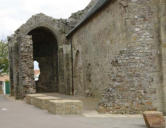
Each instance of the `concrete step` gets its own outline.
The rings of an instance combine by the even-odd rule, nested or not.
[[[50,100],[58,100],[62,99],[58,97],[47,96],[43,96],[41,97],[33,97],[32,100],[32,105],[33,105],[42,109],[48,109],[48,105]]]
[[[48,111],[51,113],[61,115],[77,115],[82,114],[83,107],[83,103],[79,100],[50,100],[48,106]]]
[[[32,99],[35,97],[45,97],[47,95],[41,94],[28,94],[27,96],[26,94],[25,101],[27,104],[32,104]]]
[[[70,101],[70,99],[66,99],[61,97],[54,96],[50,96],[43,94],[28,94],[25,99],[26,103],[33,105],[41,109],[45,109],[49,112],[53,114],[62,115],[77,115],[82,114],[83,108],[83,102],[80,100],[71,99]]]

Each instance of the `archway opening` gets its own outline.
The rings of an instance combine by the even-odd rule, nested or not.
[[[39,62],[35,60],[34,61],[34,80],[35,82],[39,80],[40,72]]]
[[[44,27],[38,27],[29,32],[29,33],[27,34],[32,36],[33,46],[33,57],[35,62],[35,59],[38,63],[40,68],[40,75],[38,81],[36,81],[36,91],[41,93],[46,92],[58,92],[58,46],[56,38],[52,32],[48,29]]]

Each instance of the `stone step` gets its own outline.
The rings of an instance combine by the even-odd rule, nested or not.
[[[47,109],[48,107],[49,101],[52,100],[58,100],[62,99],[58,97],[47,96],[44,96],[40,97],[33,97],[32,100],[32,105],[33,105],[42,109]]]
[[[83,103],[79,100],[50,100],[48,106],[48,112],[55,114],[62,115],[77,115],[82,114],[83,107]]]
[[[45,97],[47,95],[41,94],[27,94],[25,98],[25,102],[28,104],[32,104],[32,99],[35,97]]]
[[[82,114],[83,108],[83,102],[79,100],[73,100],[73,99],[71,100],[59,97],[53,96],[48,96],[44,94],[28,94],[25,99],[26,103],[33,105],[41,109],[45,109],[49,112],[53,114],[62,115],[78,115]]]

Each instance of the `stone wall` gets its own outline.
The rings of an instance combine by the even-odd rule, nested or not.
[[[90,12],[90,9],[99,1],[97,0],[91,0],[89,4],[85,7],[85,9],[79,11],[72,14],[67,20],[69,28],[70,29],[71,29],[77,25],[75,24],[78,24],[82,19],[83,17],[84,19],[84,15],[85,17],[88,12],[89,10]]]
[[[158,7],[159,1],[153,0],[118,0],[110,2],[101,12],[99,12],[84,25],[80,29],[76,31],[72,38],[73,56],[73,64],[74,94],[79,95],[97,97],[101,99],[99,110],[115,113],[139,113],[146,110],[155,110],[160,107],[157,95],[157,88],[159,88],[161,81],[161,74],[159,58],[159,30]]]
[[[18,68],[19,74],[19,81],[18,85],[21,87],[19,87],[20,97],[24,97],[26,93],[27,94],[36,93],[34,82],[34,69],[33,60],[34,62],[33,57],[33,45],[32,41],[31,36],[25,35],[27,36],[21,35],[20,34],[17,38],[18,46],[19,47],[18,51],[19,55],[18,60],[19,58],[19,65],[18,63],[19,69]]]
[[[165,87],[165,40],[166,10],[166,0],[111,0],[101,11],[97,13],[76,31],[69,40],[66,39],[66,35],[85,15],[93,6],[98,0],[92,0],[90,4],[85,9],[73,14],[69,19],[56,19],[42,14],[38,14],[33,16],[15,32],[13,36],[9,38],[9,49],[10,71],[10,76],[12,93],[17,99],[22,98],[28,93],[36,93],[36,87],[33,81],[33,59],[38,59],[42,64],[40,65],[44,73],[52,76],[44,79],[45,75],[40,76],[41,81],[38,84],[47,91],[52,91],[70,95],[72,94],[99,98],[100,102],[97,109],[102,112],[121,113],[139,113],[146,110],[158,110],[166,112],[165,107],[166,92]],[[33,35],[29,33],[38,28],[44,28],[50,31],[56,39],[56,51],[53,52],[54,55],[49,58],[49,63],[53,68],[47,70],[46,57],[44,60],[33,55],[34,42],[36,42],[26,35]],[[47,81],[45,89],[44,86],[47,78]],[[42,53],[50,50],[42,51]],[[47,40],[50,39],[49,35]]]
[[[9,45],[9,54],[10,70],[10,80],[11,90],[12,94],[10,95],[14,95],[17,100],[20,96],[19,85],[18,87],[19,83],[19,66],[18,68],[19,60],[19,55],[18,50],[17,37],[15,36],[13,36],[8,39]]]
[[[36,58],[32,58],[34,57],[33,52],[34,47],[32,46],[34,43],[31,39],[27,40],[27,37],[30,32],[36,29],[41,28],[45,28],[45,29],[50,31],[55,37],[56,38],[56,42],[52,42],[56,47],[56,54],[58,54],[58,57],[51,57],[50,59],[51,63],[43,62],[40,57],[40,65],[42,69],[41,73],[44,72],[48,75],[44,76],[46,77],[42,77],[42,81],[47,82],[44,88],[46,92],[50,92],[50,89],[48,91],[48,87],[52,89],[51,91],[59,92],[61,93],[65,93],[66,91],[61,89],[61,88],[66,89],[66,85],[68,82],[64,80],[69,79],[71,82],[71,78],[66,78],[64,79],[65,66],[67,65],[61,63],[65,62],[62,59],[66,56],[63,54],[59,54],[61,48],[62,46],[62,49],[66,42],[65,35],[67,33],[68,29],[65,20],[62,20],[54,19],[43,14],[37,14],[31,18],[17,30],[13,36],[9,37],[9,49],[12,49],[9,56],[10,56],[10,63],[11,71],[10,69],[11,76],[10,74],[11,81],[13,78],[13,82],[11,82],[12,86],[13,88],[14,86],[14,94],[17,99],[22,98],[28,93],[36,92],[36,86],[33,81],[33,72],[34,74],[33,63],[34,59],[38,59]],[[41,57],[44,53],[50,52],[49,49],[42,48],[39,50],[43,50],[40,52],[38,51],[37,53],[41,53]],[[51,40],[49,36],[48,37],[46,41],[45,39],[45,43],[47,43],[49,48],[50,44],[48,41]],[[56,68],[51,69],[51,72],[46,70],[51,66],[56,67]],[[33,85],[27,84],[27,81],[32,81]],[[47,79],[48,76],[49,78],[49,72],[50,74],[52,79]],[[56,79],[56,83],[55,83],[51,81]],[[55,51],[53,54],[52,52],[51,54],[55,55]],[[66,53],[71,55],[71,51],[70,53]],[[44,67],[42,66],[44,63]],[[38,45],[41,46],[41,44]],[[70,86],[72,85],[67,85]],[[54,88],[52,87],[55,86]],[[30,89],[31,91],[28,90]]]
[[[10,38],[9,39],[9,51],[10,69],[10,77],[11,91],[12,93],[10,94],[16,97],[16,99],[22,98],[26,95],[25,94],[31,93],[35,93],[34,79],[33,68],[33,53],[32,43],[31,37],[28,36],[18,35]]]
[[[8,50],[9,54],[8,57],[10,61],[9,66],[9,73],[10,83],[11,87],[10,88],[11,96],[14,96],[14,85],[13,80],[14,82],[13,77],[13,61],[12,57],[13,49],[11,45],[13,44],[9,43],[8,43],[9,45],[8,46]],[[11,42],[11,41],[10,37],[8,42],[10,42]]]
[[[36,15],[33,15],[28,21],[15,31],[15,34],[9,37],[9,52],[10,70],[11,92],[17,99],[22,98],[28,93],[37,92],[35,91],[42,92],[57,92],[65,94],[72,94],[72,84],[71,55],[71,43],[66,40],[65,36],[81,19],[96,2],[96,0],[92,0],[91,2],[85,9],[74,14],[68,19],[55,19],[51,17],[45,15],[41,13]],[[33,36],[32,31],[37,29],[42,28],[46,29],[51,32],[54,37],[56,38],[56,42],[51,40],[49,36],[45,41],[48,44],[44,46],[50,45],[49,42],[56,43],[56,48],[52,55],[46,58],[40,57],[35,56],[33,52],[35,45],[35,39],[27,41],[27,35],[32,35]],[[39,78],[40,79],[35,86],[33,79],[33,61],[34,59],[38,60],[41,70],[41,74]],[[39,48],[35,52],[43,54],[44,53],[50,53],[50,50],[44,48],[47,47],[42,47],[39,40],[37,41],[39,44],[38,46]],[[43,49],[43,52],[38,50]],[[41,37],[45,37],[45,34],[42,36]],[[41,32],[37,33],[38,34]]]
[[[160,53],[161,59],[160,57],[161,63],[161,81],[160,88],[158,88],[158,93],[159,101],[161,108],[160,106],[160,110],[164,112],[166,116],[166,58],[165,60],[166,56],[166,51],[165,53],[166,49],[166,26],[165,28],[166,24],[166,0],[160,0],[160,16],[159,14],[160,22],[160,42],[161,40],[160,49]]]

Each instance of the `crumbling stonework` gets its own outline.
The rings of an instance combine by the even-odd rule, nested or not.
[[[86,8],[77,12],[72,14],[67,21],[68,21],[68,25],[70,29],[74,28],[76,24],[77,24],[83,19],[81,18],[85,18],[84,17],[90,10],[97,2],[99,0],[91,0],[91,1]]]
[[[32,48],[32,42],[31,37],[28,36],[18,35],[13,38],[10,38],[8,41],[13,43],[9,43],[9,50],[10,68],[10,73],[11,89],[12,95],[15,95],[16,97],[17,98],[24,97],[26,93],[35,93],[34,79],[33,68],[33,51],[30,50],[34,50]],[[17,95],[16,93],[17,91]],[[20,43],[17,43],[18,42]]]
[[[62,19],[56,19],[47,16],[43,14],[38,14],[33,16],[24,24],[20,28],[16,30],[15,34],[9,37],[9,48],[10,70],[11,87],[12,95],[16,95],[16,98],[22,98],[25,94],[29,93],[42,92],[58,92],[66,94],[72,94],[72,76],[71,53],[71,44],[67,41],[65,36],[76,24],[84,15],[94,5],[96,0],[92,0],[92,2],[83,10],[81,14],[76,13],[75,16],[71,16],[70,20]],[[39,81],[35,83],[33,80],[33,61],[36,60],[40,63],[39,64],[41,75],[40,73]],[[26,40],[28,35],[32,36],[32,39]]]
[[[159,10],[158,6],[159,2],[154,0],[115,0],[106,5],[102,11],[92,17],[86,24],[81,27],[71,36],[72,40],[73,54],[73,66],[74,92],[76,95],[93,96],[102,99],[99,105],[99,111],[115,113],[139,113],[148,110],[154,110],[163,108],[160,104],[161,102],[158,96],[161,82],[160,56],[159,27]]]
[[[64,76],[57,72],[62,72],[60,73],[64,74],[64,67],[61,68],[62,65],[59,64],[63,62],[62,58],[63,54],[59,54],[60,50],[59,49],[63,48],[63,45],[67,45],[65,40],[65,34],[67,30],[67,28],[63,20],[56,20],[50,17],[48,17],[43,14],[38,14],[27,21],[27,23],[21,26],[12,37],[9,38],[9,49],[10,49],[14,50],[10,52],[10,59],[11,75],[13,72],[13,81],[14,91],[16,98],[23,98],[26,93],[43,92],[48,92],[53,91],[66,93],[65,88],[66,90],[66,84],[64,80]],[[42,79],[39,80],[39,86],[36,82],[36,86],[34,83],[32,79],[33,79],[33,63],[34,59],[38,60],[41,64],[40,63],[41,69],[41,75]],[[56,42],[52,42],[52,44],[48,43],[52,40],[48,40],[54,36],[49,35],[47,35],[52,37],[48,38],[43,35],[41,35],[42,32],[49,33],[50,33],[55,36]],[[37,30],[37,32],[39,28],[40,29],[38,34],[40,35],[36,37],[33,33],[33,31]],[[50,56],[50,55],[49,53],[48,55],[46,49],[50,53],[49,50],[51,50],[51,54],[57,54],[56,56]],[[32,39],[27,40],[27,35],[31,35]],[[41,42],[42,37],[45,42]],[[51,46],[56,47],[53,49],[49,49],[53,47]],[[69,50],[67,54],[71,54]],[[36,46],[37,42],[38,44],[36,49]],[[31,85],[33,82],[33,88]],[[47,45],[42,45],[45,43]],[[37,51],[40,49],[42,51]],[[30,85],[30,81],[32,82]],[[54,87],[52,86],[50,85],[54,85]],[[48,60],[44,59],[47,58]],[[58,70],[53,70],[56,69]],[[43,85],[46,84],[45,86]]]
[[[10,69],[10,78],[11,90],[12,88],[11,92],[13,92],[12,95],[14,95],[16,98],[17,99],[19,98],[19,94],[20,94],[18,83],[19,83],[19,76],[18,65],[19,61],[18,58],[19,60],[18,51],[18,44],[15,42],[17,42],[17,38],[16,37],[12,37],[8,39],[9,45],[9,53]]]
[[[140,113],[146,110],[159,110],[165,112],[166,97],[165,82],[165,42],[166,28],[165,30],[166,20],[165,16],[166,14],[166,0],[162,0],[158,1],[154,0],[103,0],[108,2],[98,10],[82,24],[76,25],[92,9],[94,5],[100,6],[102,1],[93,0],[86,9],[72,15],[68,20],[62,19],[54,19],[43,14],[38,14],[29,19],[26,23],[19,28],[12,37],[9,38],[10,77],[13,91],[13,94],[18,98],[22,98],[26,93],[45,92],[57,92],[70,95],[72,94],[77,95],[94,97],[100,99],[100,103],[98,105],[98,110],[103,112],[120,113]],[[33,66],[32,64],[33,60],[37,60],[41,69],[41,74],[38,82],[35,85],[32,79]],[[78,29],[73,29],[75,25]],[[66,34],[68,35],[66,39]]]
[[[32,40],[30,36],[26,35],[27,36],[22,36],[18,37],[19,53],[19,74],[20,72],[19,77],[19,85],[23,85],[20,87],[21,92],[21,96],[25,96],[25,94],[33,93],[37,92],[35,91],[34,82],[34,78],[33,61],[33,44]]]

